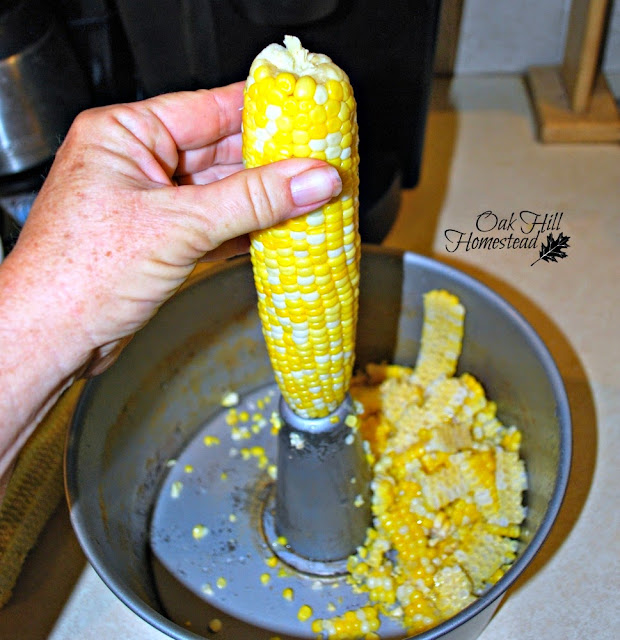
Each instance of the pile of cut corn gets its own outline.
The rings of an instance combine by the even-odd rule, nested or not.
[[[379,614],[399,618],[408,634],[421,632],[458,613],[504,574],[515,558],[524,514],[522,494],[526,487],[525,467],[519,456],[520,433],[514,426],[506,427],[497,419],[495,403],[488,401],[479,382],[468,373],[454,377],[463,334],[464,309],[456,297],[442,290],[425,294],[422,342],[415,368],[369,365],[365,374],[354,378],[351,394],[365,408],[361,418],[362,434],[370,446],[373,463],[373,527],[368,530],[366,541],[349,560],[350,581],[356,590],[368,593],[370,606],[334,619],[314,620],[313,630],[334,639],[378,638]]]

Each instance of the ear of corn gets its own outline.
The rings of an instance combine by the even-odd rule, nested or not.
[[[358,228],[358,138],[355,100],[347,75],[326,56],[310,53],[302,48],[298,38],[286,36],[285,47],[273,44],[260,53],[253,63],[246,83],[243,118],[243,156],[246,167],[254,167],[290,157],[308,157],[322,159],[338,168],[343,182],[343,191],[322,208],[269,229],[251,235],[251,254],[258,297],[258,308],[264,335],[277,382],[285,399],[293,411],[303,418],[322,418],[339,406],[348,391],[354,362],[354,345],[357,321],[360,243]]]

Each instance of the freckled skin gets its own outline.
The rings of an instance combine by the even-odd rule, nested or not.
[[[239,83],[220,89],[163,95],[138,103],[103,107],[82,112],[76,119],[61,146],[14,249],[0,267],[0,388],[0,477],[38,421],[75,376],[100,373],[112,363],[133,334],[147,322],[188,277],[198,261],[220,259],[248,250],[248,233],[307,212],[330,198],[297,206],[289,184],[297,175],[326,166],[319,160],[291,160],[256,169],[242,170],[240,129],[243,88]],[[338,187],[339,177],[321,172],[331,190]],[[258,191],[270,196],[259,201],[251,198]]]

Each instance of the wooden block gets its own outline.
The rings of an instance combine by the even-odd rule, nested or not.
[[[589,106],[586,112],[577,113],[572,110],[568,94],[563,80],[561,68],[552,66],[533,67],[528,70],[527,77],[538,127],[538,137],[543,142],[549,143],[572,142],[620,142],[620,115],[613,96],[608,87],[603,75],[599,74],[595,81]]]
[[[605,21],[608,9],[609,0],[573,0],[567,34],[563,64],[561,68],[562,76],[569,98],[571,108],[574,112],[583,113],[588,110],[598,71],[599,56],[603,46]]]

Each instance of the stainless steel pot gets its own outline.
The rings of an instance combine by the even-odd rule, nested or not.
[[[63,33],[44,5],[33,0],[18,0],[6,3],[0,10],[0,176],[18,173],[44,162],[52,157],[77,113],[89,105],[90,98],[85,77]]]
[[[108,586],[139,616],[173,638],[187,640],[197,635],[168,619],[156,592],[150,561],[148,534],[153,504],[171,457],[175,458],[199,427],[219,410],[222,393],[232,388],[241,394],[273,380],[257,317],[255,292],[249,260],[241,258],[200,279],[169,302],[137,336],[110,370],[88,384],[72,422],[66,452],[66,484],[73,525],[89,560]],[[470,640],[478,636],[491,617],[506,590],[525,569],[539,549],[555,520],[567,484],[571,446],[571,431],[568,404],[562,381],[549,353],[527,322],[509,305],[483,285],[460,272],[426,257],[366,247],[363,251],[357,361],[360,366],[369,361],[413,362],[418,348],[422,317],[421,297],[425,290],[447,288],[459,297],[467,309],[464,346],[459,368],[477,375],[498,405],[498,414],[506,423],[519,425],[523,433],[522,451],[528,470],[527,515],[518,559],[505,576],[474,604],[437,627],[416,637],[420,640]],[[256,628],[224,626],[217,636],[225,639],[268,638],[274,635],[260,629],[260,619],[255,619]]]

